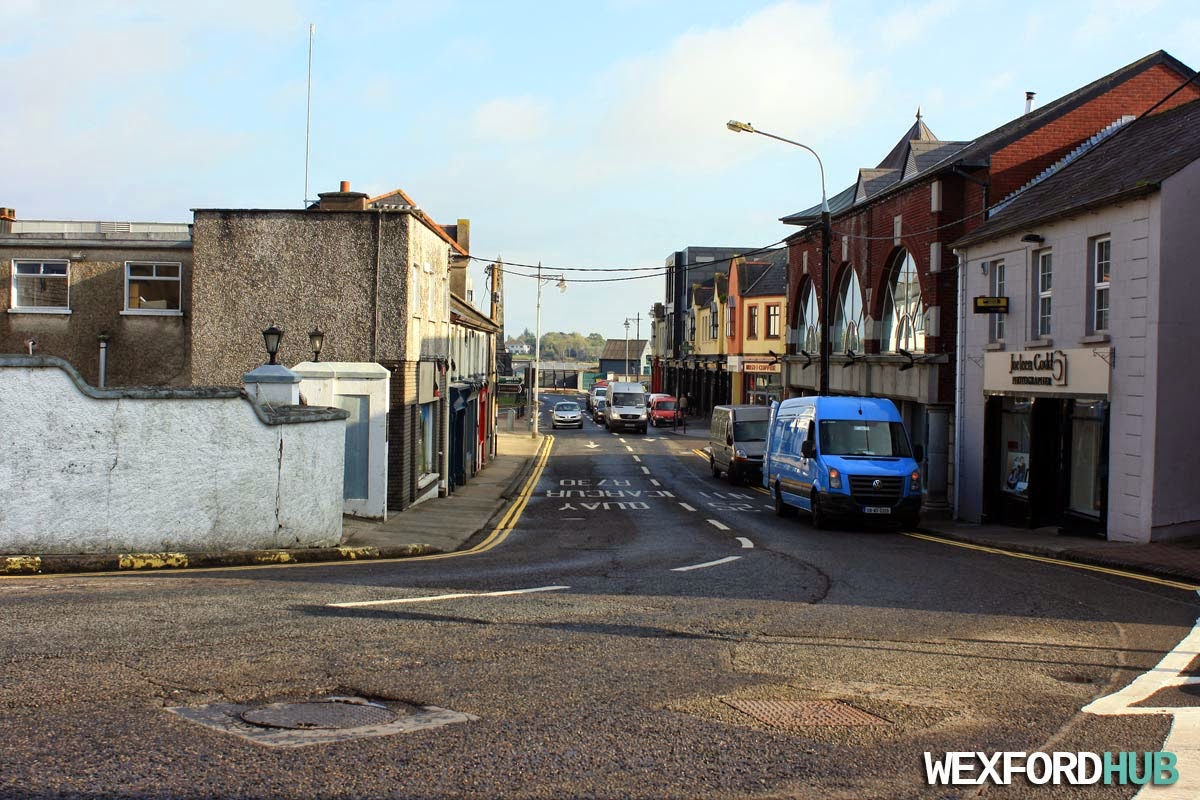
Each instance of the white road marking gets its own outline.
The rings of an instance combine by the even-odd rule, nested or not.
[[[739,560],[742,556],[730,556],[724,558],[709,562],[677,568],[672,568],[672,571],[677,571],[681,572],[701,569],[734,561]]]
[[[337,603],[327,604],[328,607],[347,608],[437,601],[455,599],[479,597],[496,597],[531,593],[566,590],[571,587],[562,585],[547,586],[523,589],[488,592],[447,594],[438,596],[427,596],[369,601]]]
[[[585,519],[585,517],[563,517],[562,519],[565,521],[580,521]]]
[[[714,519],[708,519],[707,522],[720,530],[727,531],[731,529],[719,521]]]
[[[633,448],[630,446],[626,445],[626,447],[627,451],[632,452],[633,452]]]
[[[641,458],[637,455],[633,455],[632,457],[635,462],[640,463],[641,463]]]
[[[774,505],[772,504],[764,504],[764,508],[770,509],[774,509]]]
[[[642,466],[641,468],[644,474],[650,475],[650,471],[646,466]]]
[[[584,445],[588,448],[592,450],[600,446],[598,445],[592,441],[589,441],[587,445]]]
[[[648,442],[654,442],[659,440],[655,438],[648,438],[648,437],[643,439],[643,441]]]
[[[1174,753],[1177,758],[1178,781],[1172,785],[1146,785],[1134,796],[1134,800],[1152,797],[1156,800],[1186,800],[1200,796],[1200,707],[1140,707],[1136,705],[1165,688],[1200,684],[1200,678],[1181,674],[1200,652],[1200,619],[1198,619],[1189,634],[1152,669],[1139,676],[1126,687],[1112,694],[1102,697],[1083,707],[1084,712],[1100,715],[1173,714],[1172,725],[1161,750]]]
[[[747,538],[743,537],[736,537],[740,544],[743,549],[752,549],[754,546],[752,541]]]
[[[662,485],[661,484],[658,480],[654,479],[650,479],[649,482],[654,486],[659,487]]]
[[[618,437],[618,438],[621,443],[625,443],[627,441],[622,437]]]
[[[693,512],[697,510],[690,505],[686,503],[680,502],[680,504],[686,511]]]

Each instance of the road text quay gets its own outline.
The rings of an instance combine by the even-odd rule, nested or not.
[[[610,490],[603,490],[599,489],[591,490],[575,489],[571,490],[547,490],[545,496],[549,498],[604,498],[611,499],[634,498],[675,498],[674,494],[667,490],[626,490],[622,489]]]
[[[1179,780],[1175,753],[1162,751],[1136,752],[996,752],[992,753],[949,751],[939,759],[929,752],[923,753],[926,782],[931,785],[967,786],[989,784],[1010,786],[1018,775],[1032,784],[1075,785],[1172,785]]]

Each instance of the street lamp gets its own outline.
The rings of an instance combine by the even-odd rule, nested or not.
[[[829,395],[829,366],[831,358],[831,340],[829,334],[831,316],[830,299],[830,283],[829,268],[831,241],[831,212],[827,201],[824,169],[820,157],[811,147],[795,141],[756,129],[749,123],[730,120],[726,124],[731,131],[754,133],[799,147],[811,153],[817,160],[820,171],[822,196],[821,211],[822,250],[821,269],[821,321],[819,395]]]
[[[543,276],[541,262],[538,262],[536,281],[537,285],[536,326],[535,341],[535,356],[532,395],[532,406],[531,410],[532,418],[531,437],[535,438],[539,435],[538,431],[539,413],[540,353],[541,327],[541,290],[544,282],[557,281],[557,285],[560,291],[565,293],[567,286],[565,279],[562,275]]]
[[[624,370],[624,379],[628,381],[629,353],[629,330],[630,324],[629,319],[624,320],[625,336],[625,347]]]
[[[276,365],[278,351],[284,331],[273,324],[262,332],[264,339],[264,345],[269,357],[268,365]]]

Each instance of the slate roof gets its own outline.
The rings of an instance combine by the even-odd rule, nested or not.
[[[603,350],[599,356],[600,360],[624,360],[626,355],[626,338],[607,340]],[[628,352],[630,360],[636,360],[646,348],[648,340],[636,339],[628,339]]]
[[[743,297],[755,297],[785,295],[787,287],[787,272],[788,254],[786,248],[779,248],[763,255],[768,257],[759,259],[769,261],[764,265],[744,265],[748,268],[754,266],[757,274],[753,278],[739,283],[740,292]],[[749,273],[741,273],[747,277]]]
[[[695,288],[693,292],[693,304],[701,307],[706,306],[711,303],[714,293],[714,286],[710,284]]]
[[[1021,193],[974,231],[951,245],[957,247],[1027,229],[1034,225],[1158,190],[1162,182],[1200,158],[1200,99],[1168,111],[1140,118],[1128,124],[1058,171]]]
[[[937,142],[930,131],[929,137],[912,142],[903,137],[878,167],[904,169],[911,151],[915,160],[916,171],[906,170],[902,179],[887,189],[897,189],[909,182],[929,175],[954,164],[979,167],[988,166],[991,154],[1101,95],[1134,76],[1161,64],[1170,67],[1182,75],[1190,76],[1194,71],[1164,51],[1159,50],[1030,112],[1022,115],[970,142],[941,142],[942,147],[930,148],[925,142]],[[858,182],[829,200],[832,214],[836,215],[854,205]],[[821,208],[819,204],[780,219],[784,224],[809,225],[819,219]],[[905,154],[901,160],[898,155],[901,150]],[[906,136],[918,129],[915,125]],[[878,190],[874,196],[886,193]]]

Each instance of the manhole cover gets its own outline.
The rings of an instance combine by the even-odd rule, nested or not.
[[[816,726],[856,726],[885,724],[887,720],[860,710],[848,704],[838,701],[739,700],[723,699],[726,704],[768,725],[783,728],[798,728]]]
[[[384,706],[359,699],[333,699],[320,701],[292,703],[276,703],[244,710],[240,716],[246,722],[263,727],[299,730],[330,729],[346,729],[389,724],[397,719],[397,714]]]

